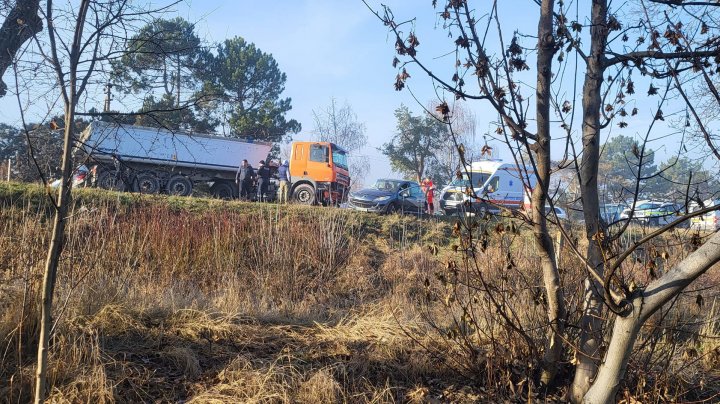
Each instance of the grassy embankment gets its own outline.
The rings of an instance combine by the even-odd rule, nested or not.
[[[52,402],[385,402],[438,400],[464,402],[496,400],[503,396],[526,400],[528,386],[523,364],[534,360],[517,336],[499,322],[492,309],[482,310],[477,323],[484,326],[467,340],[473,347],[471,356],[457,337],[444,339],[442,330],[450,330],[459,307],[442,299],[425,300],[430,288],[435,296],[449,296],[443,275],[450,260],[462,260],[452,249],[451,223],[394,216],[387,217],[314,207],[266,205],[195,198],[144,196],[83,189],[76,190],[55,299],[55,332],[52,340],[50,374]],[[31,395],[37,333],[39,292],[52,212],[43,189],[35,186],[2,183],[0,191],[0,402],[27,402]],[[647,342],[631,363],[627,394],[653,401],[661,397],[696,397],[719,389],[714,352],[720,327],[714,302],[718,282],[704,280],[704,309],[696,307],[694,294],[679,301],[649,328]],[[542,346],[544,315],[537,258],[528,232],[496,231],[477,265],[497,291],[506,291],[502,298],[537,346]],[[584,274],[577,260],[565,251],[562,280],[570,291],[579,291]],[[575,294],[567,300],[571,321],[577,318],[582,306]],[[692,396],[687,390],[702,384],[707,392]],[[483,309],[488,301],[480,294],[475,307]],[[434,333],[427,319],[433,320],[441,333]],[[475,382],[461,376],[468,370]],[[509,265],[508,247],[514,253]]]
[[[418,279],[433,270],[434,262],[421,250],[422,245],[446,243],[450,227],[445,223],[396,217],[386,218],[328,209],[229,202],[206,199],[143,196],[82,189],[76,191],[55,298],[57,326],[52,343],[51,368],[52,400],[72,402],[206,401],[391,401],[405,396],[421,376],[441,379],[445,370],[435,368],[408,340],[394,316],[412,320]],[[0,401],[26,402],[31,392],[34,351],[37,337],[37,304],[52,212],[42,188],[20,184],[1,184],[0,189],[0,338],[2,345]]]

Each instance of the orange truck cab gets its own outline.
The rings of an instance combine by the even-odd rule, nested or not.
[[[346,200],[349,190],[350,181],[347,158],[347,152],[333,143],[325,142],[293,142],[289,168],[292,186],[290,193],[294,202],[302,204],[311,204],[320,203],[324,205],[337,205]]]

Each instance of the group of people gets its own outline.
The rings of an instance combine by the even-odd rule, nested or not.
[[[256,193],[257,201],[262,202],[267,200],[268,187],[270,182],[271,170],[264,160],[260,160],[256,171],[250,164],[247,159],[243,159],[237,171],[235,181],[239,188],[239,197],[246,200],[250,199],[252,190],[253,182],[257,184]],[[287,203],[290,181],[289,162],[285,159],[278,168],[279,186],[278,203]]]

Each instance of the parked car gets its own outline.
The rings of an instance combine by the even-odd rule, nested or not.
[[[601,205],[600,210],[600,216],[603,221],[607,224],[611,224],[621,219],[620,217],[624,210],[628,208],[628,205],[621,203],[611,203],[607,204]]]
[[[546,205],[545,208],[545,213],[548,219],[553,220],[556,218],[560,220],[567,220],[568,218],[566,211],[563,209],[558,207],[554,207],[554,214],[552,213],[550,205]]]
[[[653,226],[660,226],[665,225],[677,219],[680,215],[681,207],[671,202],[664,201],[642,200],[635,203],[636,207],[632,216],[632,220]],[[634,210],[631,208],[625,208],[618,219],[622,220],[630,218],[630,213]]]
[[[419,184],[413,181],[390,179],[379,179],[371,187],[350,193],[348,201],[348,207],[360,211],[380,213],[405,213],[421,215],[427,211],[426,197]]]
[[[716,210],[703,215],[694,217],[691,220],[690,227],[695,230],[714,231],[720,230],[720,210]],[[704,207],[708,207],[720,205],[720,199],[711,199],[703,202]],[[694,202],[690,206],[690,211],[692,212],[701,209],[700,205]]]
[[[73,173],[72,178],[72,187],[82,187],[89,186],[90,175],[90,171],[85,164],[81,164]],[[59,188],[61,183],[61,179],[57,179],[49,184],[50,188],[55,189]]]

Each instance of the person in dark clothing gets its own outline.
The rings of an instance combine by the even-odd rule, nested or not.
[[[253,169],[245,158],[241,163],[236,174],[236,183],[239,187],[239,197],[242,199],[249,199],[252,182],[255,177],[255,174]]]
[[[259,163],[259,167],[257,171],[257,180],[258,178],[257,187],[257,199],[260,203],[265,201],[265,196],[267,192],[268,186],[270,179],[270,169],[265,165],[265,161],[261,160]]]
[[[256,171],[257,181],[257,201],[264,202],[268,187],[270,175],[270,169],[265,165],[265,161],[261,160],[259,163],[259,167]]]
[[[119,155],[112,153],[111,156],[113,164],[115,170],[114,175],[114,181],[113,186],[116,190],[121,191],[127,191],[128,186],[128,182],[127,177],[125,174],[125,167],[123,167],[123,162]]]

